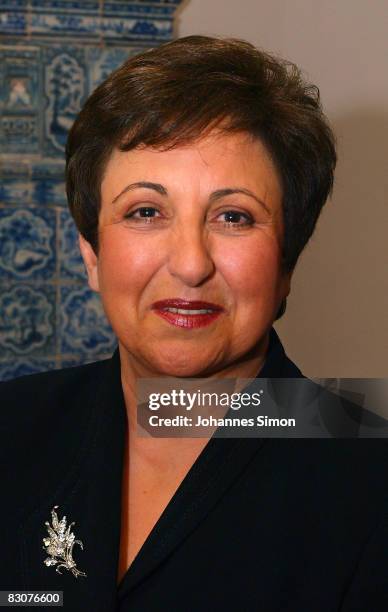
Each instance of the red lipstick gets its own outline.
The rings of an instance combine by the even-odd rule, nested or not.
[[[196,300],[184,300],[177,298],[172,298],[155,302],[152,306],[152,310],[158,315],[174,326],[186,329],[192,329],[207,326],[216,320],[224,310],[220,305],[208,302]]]

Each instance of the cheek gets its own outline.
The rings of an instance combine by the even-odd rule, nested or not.
[[[130,297],[132,293],[137,293],[147,282],[151,278],[158,266],[158,250],[148,244],[147,236],[130,236],[119,228],[104,228],[99,242],[99,279],[102,292],[113,290],[118,291],[126,291],[126,298]]]
[[[277,240],[271,236],[258,240],[243,241],[235,240],[236,244],[229,244],[228,252],[220,261],[220,269],[228,284],[233,290],[236,299],[243,298],[255,300],[266,300],[276,295],[280,273],[281,255]]]

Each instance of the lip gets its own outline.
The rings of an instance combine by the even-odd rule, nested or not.
[[[157,315],[161,317],[169,323],[177,327],[185,329],[192,329],[207,326],[214,322],[224,310],[220,305],[214,303],[197,300],[184,300],[177,298],[172,298],[158,301],[152,304],[152,309]],[[167,308],[171,308],[187,310],[209,310],[212,312],[191,314],[187,313],[176,313],[168,311]]]
[[[177,298],[168,298],[170,299],[162,300],[158,301],[152,304],[152,309],[177,308],[188,310],[192,310],[207,309],[217,311],[223,311],[223,309],[220,305],[213,303],[203,301],[195,300],[185,300]]]

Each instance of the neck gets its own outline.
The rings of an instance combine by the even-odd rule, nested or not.
[[[141,362],[133,355],[119,342],[120,359],[121,365],[121,379],[128,419],[129,429],[129,437],[132,443],[132,448],[138,445],[139,441],[143,441],[148,439],[136,436],[137,423],[137,381],[141,378],[146,378],[163,377],[163,373],[154,371],[148,365]],[[263,366],[268,348],[269,342],[269,331],[250,351],[221,369],[205,377],[207,380],[228,378],[239,379],[254,379]],[[152,441],[156,448],[159,444],[162,448],[168,440],[171,446],[172,438],[150,438],[148,442]],[[198,438],[173,438],[178,445],[185,441],[187,445],[194,444]],[[237,382],[235,391],[239,391],[239,383]],[[169,377],[174,376],[169,373]]]

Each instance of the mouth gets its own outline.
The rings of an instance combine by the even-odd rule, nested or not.
[[[220,305],[208,302],[200,301],[196,300],[192,301],[175,298],[158,301],[152,305],[152,310],[159,316],[174,326],[186,329],[190,329],[202,327],[209,325],[215,321],[221,314],[225,310]]]

